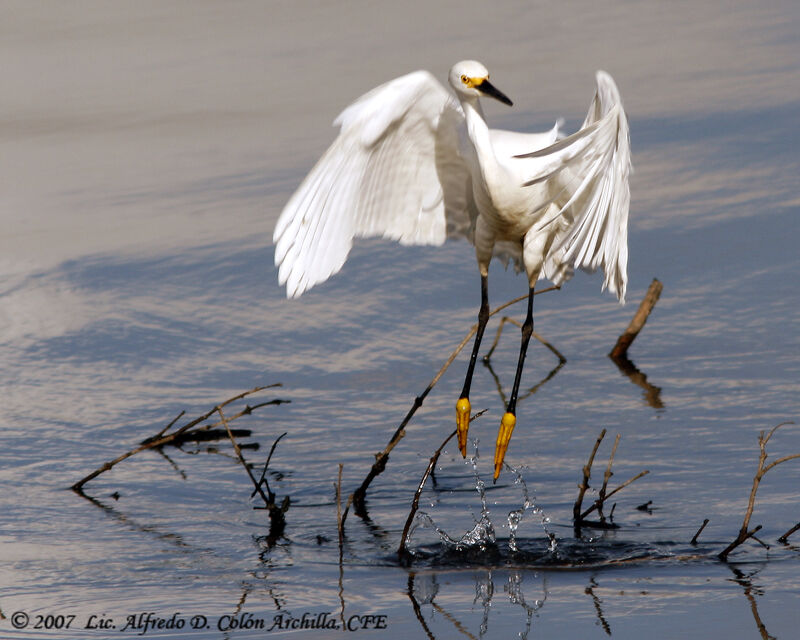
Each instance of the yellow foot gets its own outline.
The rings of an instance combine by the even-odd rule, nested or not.
[[[463,397],[458,400],[456,406],[456,415],[457,429],[458,445],[463,457],[466,457],[467,436],[469,427],[471,406],[468,398]]]
[[[496,481],[499,476],[510,439],[516,423],[516,418],[514,414],[507,412],[502,417],[496,443],[494,462],[494,480]]]

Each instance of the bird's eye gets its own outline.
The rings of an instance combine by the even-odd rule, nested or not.
[[[466,75],[461,75],[461,79],[462,83],[467,84],[469,79],[468,78]]]

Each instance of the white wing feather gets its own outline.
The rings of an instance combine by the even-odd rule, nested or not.
[[[448,236],[466,236],[472,241],[477,212],[473,198],[470,171],[459,150],[468,140],[461,105],[428,71],[417,71],[375,88],[346,108],[334,122],[341,131],[285,206],[274,231],[275,262],[279,267],[279,282],[286,285],[287,297],[295,297],[342,269],[355,237],[382,236],[407,244],[442,244]],[[542,195],[535,207],[543,213],[535,227],[552,236],[541,275],[559,284],[569,278],[576,267],[592,272],[600,266],[606,274],[603,285],[624,301],[627,279],[627,224],[629,201],[630,146],[627,120],[617,88],[610,74],[597,72],[597,89],[583,126],[577,133],[560,140],[559,123],[551,130],[537,135],[490,129],[493,146],[499,157],[519,158],[529,186],[537,185]],[[506,263],[510,257],[520,266],[522,245],[515,241],[497,241],[493,253]]]
[[[544,203],[543,208],[554,204],[557,208],[557,215],[547,215],[545,224],[552,224],[555,237],[545,263],[543,274],[558,284],[570,277],[573,267],[592,272],[601,266],[605,275],[603,284],[624,303],[627,281],[627,223],[630,198],[629,179],[631,167],[628,123],[617,87],[609,74],[600,70],[596,75],[597,89],[582,128],[576,133],[540,150],[518,157],[537,158],[536,172],[526,184],[531,185],[549,182],[552,199]]]
[[[341,127],[339,135],[308,175],[284,208],[274,232],[275,262],[279,267],[279,282],[287,285],[287,297],[296,297],[341,269],[356,237],[383,236],[407,244],[442,244],[446,239],[449,225],[462,234],[470,225],[468,208],[469,173],[458,153],[458,128],[464,120],[460,105],[430,73],[418,71],[391,81],[370,91],[345,109],[333,123]]]

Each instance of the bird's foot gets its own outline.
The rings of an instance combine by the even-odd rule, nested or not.
[[[467,437],[469,427],[471,406],[468,398],[462,397],[457,401],[456,408],[456,418],[458,443],[459,449],[463,457],[466,457]]]
[[[513,413],[507,412],[502,417],[497,437],[494,461],[494,480],[496,481],[499,476],[510,439],[516,423],[516,417]]]

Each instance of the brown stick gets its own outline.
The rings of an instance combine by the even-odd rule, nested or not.
[[[654,278],[628,327],[623,334],[620,335],[614,347],[609,354],[610,358],[617,359],[622,358],[626,356],[628,349],[641,330],[644,326],[648,318],[660,296],[663,286],[661,282]]]
[[[605,500],[608,482],[613,475],[612,468],[614,458],[621,436],[618,432],[616,436],[604,475],[603,483],[598,495],[598,497],[601,503]]]
[[[752,530],[748,531],[749,523],[753,512],[756,495],[760,482],[767,471],[784,462],[794,459],[800,458],[800,454],[787,455],[765,465],[767,457],[766,445],[774,434],[779,428],[793,422],[784,422],[773,427],[765,437],[763,430],[759,434],[758,440],[759,448],[759,457],[758,466],[753,481],[742,525],[736,537],[718,556],[722,561],[726,561],[730,552],[750,538],[761,528],[761,524]]]
[[[351,496],[342,518],[346,520],[350,503],[355,503],[357,510],[363,510],[366,492],[373,479],[383,472],[388,461],[389,454],[400,440],[404,437],[406,427],[415,413],[422,405],[427,396],[464,347],[474,335],[477,330],[477,322],[458,345],[422,393],[415,398],[411,408],[394,433],[384,450],[375,456],[376,460],[369,472],[361,484]],[[526,299],[528,295],[523,295],[502,304],[490,312],[489,317],[493,316],[511,305]],[[560,286],[554,286],[535,292],[534,296],[559,289]]]
[[[275,505],[273,500],[265,494],[260,484],[253,475],[252,471],[242,455],[239,445],[231,431],[227,420],[223,412],[221,407],[218,407],[218,413],[221,420],[224,425],[239,461],[246,471],[252,482],[256,490],[262,498],[265,504],[269,508]]]
[[[589,481],[591,473],[591,469],[595,455],[606,433],[606,429],[603,428],[597,438],[586,465],[583,468],[583,476],[581,484],[578,485],[579,489],[579,493],[573,508],[573,519],[575,526],[579,526],[581,519],[581,511],[582,501],[585,494],[589,487]]]
[[[336,487],[337,518],[338,530],[338,539],[340,554],[341,558],[344,538],[344,532],[342,516],[341,491],[343,464],[339,462],[338,469],[338,479]]]
[[[240,447],[229,427],[228,420],[223,413],[221,407],[217,409],[221,420],[224,425],[239,461],[245,469],[253,484],[256,492],[260,495],[268,512],[270,521],[270,527],[266,539],[268,547],[272,547],[283,533],[286,524],[285,515],[289,508],[290,502],[289,496],[285,496],[280,506],[275,503],[276,496],[268,487],[268,494],[265,494],[262,488],[262,480],[256,480],[249,466],[242,455]]]
[[[730,552],[735,548],[757,533],[762,527],[762,525],[758,525],[753,529],[749,531],[740,532],[736,539],[727,546],[718,556],[721,560],[725,561]]]
[[[288,432],[283,432],[273,443],[271,447],[260,477],[258,482],[258,486],[264,485],[267,489],[267,493],[271,500],[274,500],[275,495],[271,490],[266,476],[272,456],[277,445],[283,437],[287,435]],[[256,488],[251,494],[251,498],[255,496],[256,492]]]
[[[788,538],[795,532],[800,529],[800,521],[798,523],[788,530],[788,531],[778,538],[778,541],[785,545],[788,541]]]
[[[699,536],[710,521],[708,518],[706,518],[690,541],[690,544],[696,545]]]
[[[598,500],[590,507],[580,515],[580,519],[582,522],[589,513],[602,507],[603,502],[607,500],[633,482],[646,475],[649,474],[649,470],[643,470],[620,485],[613,490],[604,497],[603,501]]]
[[[221,408],[235,401],[257,392],[281,385],[278,383],[270,385],[257,387],[236,395],[217,405],[203,415],[194,419],[176,431],[168,435],[163,435],[166,430],[175,423],[182,413],[153,437],[147,439],[138,446],[131,450],[106,463],[71,486],[72,491],[80,492],[85,484],[124,460],[144,450],[163,446],[175,440],[190,429],[206,420]]]
[[[406,542],[411,524],[418,509],[419,501],[422,491],[426,482],[437,462],[445,446],[456,434],[458,430],[453,430],[447,437],[438,448],[430,459],[427,467],[421,479],[412,501],[412,505],[403,530],[400,544],[397,553],[400,559],[404,558],[406,551]]]

